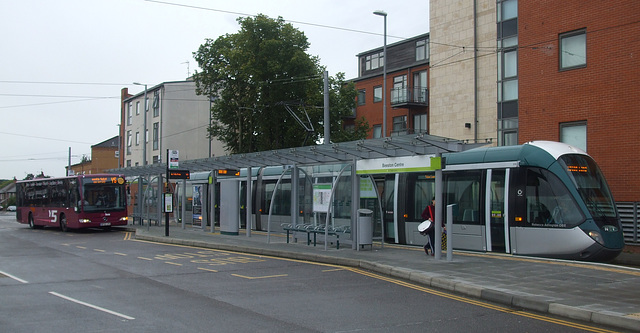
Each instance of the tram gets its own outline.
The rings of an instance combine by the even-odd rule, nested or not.
[[[583,151],[566,144],[547,141],[534,141],[518,146],[479,148],[457,153],[443,154],[445,160],[443,200],[444,205],[453,205],[453,230],[447,230],[456,249],[582,260],[605,261],[613,259],[622,251],[624,244],[621,222],[611,193],[602,173],[593,159]],[[435,178],[432,173],[414,174],[407,173],[384,176],[384,189],[398,189],[385,192],[385,225],[391,241],[403,244],[424,244],[416,228],[421,221],[421,212],[435,195]]]

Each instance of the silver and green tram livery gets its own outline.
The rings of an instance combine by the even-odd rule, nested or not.
[[[623,250],[624,242],[620,219],[612,196],[603,174],[593,159],[583,151],[567,144],[547,141],[534,141],[518,146],[480,148],[458,153],[445,154],[443,205],[453,205],[453,229],[448,231],[455,249],[583,260],[606,261],[614,258]],[[435,194],[433,174],[414,174],[386,175],[384,188],[394,191],[385,191],[385,225],[389,241],[407,244],[419,244],[425,241],[417,231],[421,212]]]

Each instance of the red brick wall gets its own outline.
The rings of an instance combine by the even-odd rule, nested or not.
[[[366,100],[364,105],[357,105],[356,114],[357,119],[364,117],[367,121],[371,130],[368,135],[368,140],[373,137],[373,125],[381,125],[383,122],[383,101],[373,103],[374,87],[383,85],[383,75],[381,75],[362,80],[355,83],[356,90],[366,89]],[[389,136],[393,129],[393,117],[407,115],[407,129],[413,128],[413,115],[417,113],[424,113],[428,108],[424,107],[411,110],[407,108],[392,108],[390,103],[391,95],[390,91],[393,89],[393,80],[395,76],[406,74],[409,87],[414,87],[413,76],[414,73],[427,70],[427,84],[429,81],[428,65],[414,67],[400,71],[391,72],[387,73],[387,117],[386,126],[387,136]],[[345,124],[352,124],[354,121],[345,121]]]
[[[519,1],[518,23],[519,51],[518,67],[519,83],[519,139],[521,143],[532,140],[550,140],[559,141],[559,124],[564,122],[587,121],[587,150],[596,160],[604,172],[613,192],[616,201],[640,201],[640,1],[621,0],[599,1],[569,0]],[[587,67],[564,71],[559,71],[559,34],[586,28]]]

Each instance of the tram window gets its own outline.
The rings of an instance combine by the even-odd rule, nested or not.
[[[527,168],[526,189],[527,224],[531,226],[565,228],[571,228],[583,222],[584,217],[565,185],[560,181],[558,177],[546,170],[535,168]]]
[[[407,176],[407,194],[408,194],[406,211],[409,215],[406,220],[413,221],[421,221],[422,219],[421,215],[426,206],[430,204],[432,199],[435,195],[435,189],[434,174],[411,174]]]
[[[272,215],[291,215],[291,181],[283,180],[279,185],[276,194],[274,198],[273,210]],[[263,202],[262,207],[264,207],[264,211],[263,214],[269,213],[269,211],[274,190],[275,190],[276,180],[273,181],[265,182],[263,197]]]
[[[607,185],[603,174],[595,162],[587,156],[579,155],[564,155],[559,158],[560,163],[568,173],[577,188],[580,195],[590,212],[595,217],[605,217],[616,218],[616,213],[615,203]]]
[[[457,211],[454,211],[453,222],[461,224],[475,224],[479,225],[483,223],[480,218],[481,185],[482,171],[467,171],[465,172],[460,172],[447,175],[445,190],[445,195],[446,205],[453,204],[459,205]]]

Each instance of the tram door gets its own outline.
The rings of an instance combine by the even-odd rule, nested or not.
[[[505,239],[509,239],[508,234],[508,225],[505,227],[505,222],[508,212],[508,207],[505,203],[505,198],[508,198],[508,185],[506,184],[508,171],[503,169],[496,170],[488,169],[487,174],[486,207],[486,216],[485,220],[489,222],[486,224],[487,246],[487,251],[502,252],[509,252]]]
[[[445,205],[454,204],[452,239],[454,249],[462,249],[480,251],[508,252],[508,245],[505,241],[507,233],[505,226],[505,221],[508,213],[504,198],[508,198],[508,179],[509,171],[504,169],[494,169],[476,170],[463,170],[450,173],[445,175]]]

